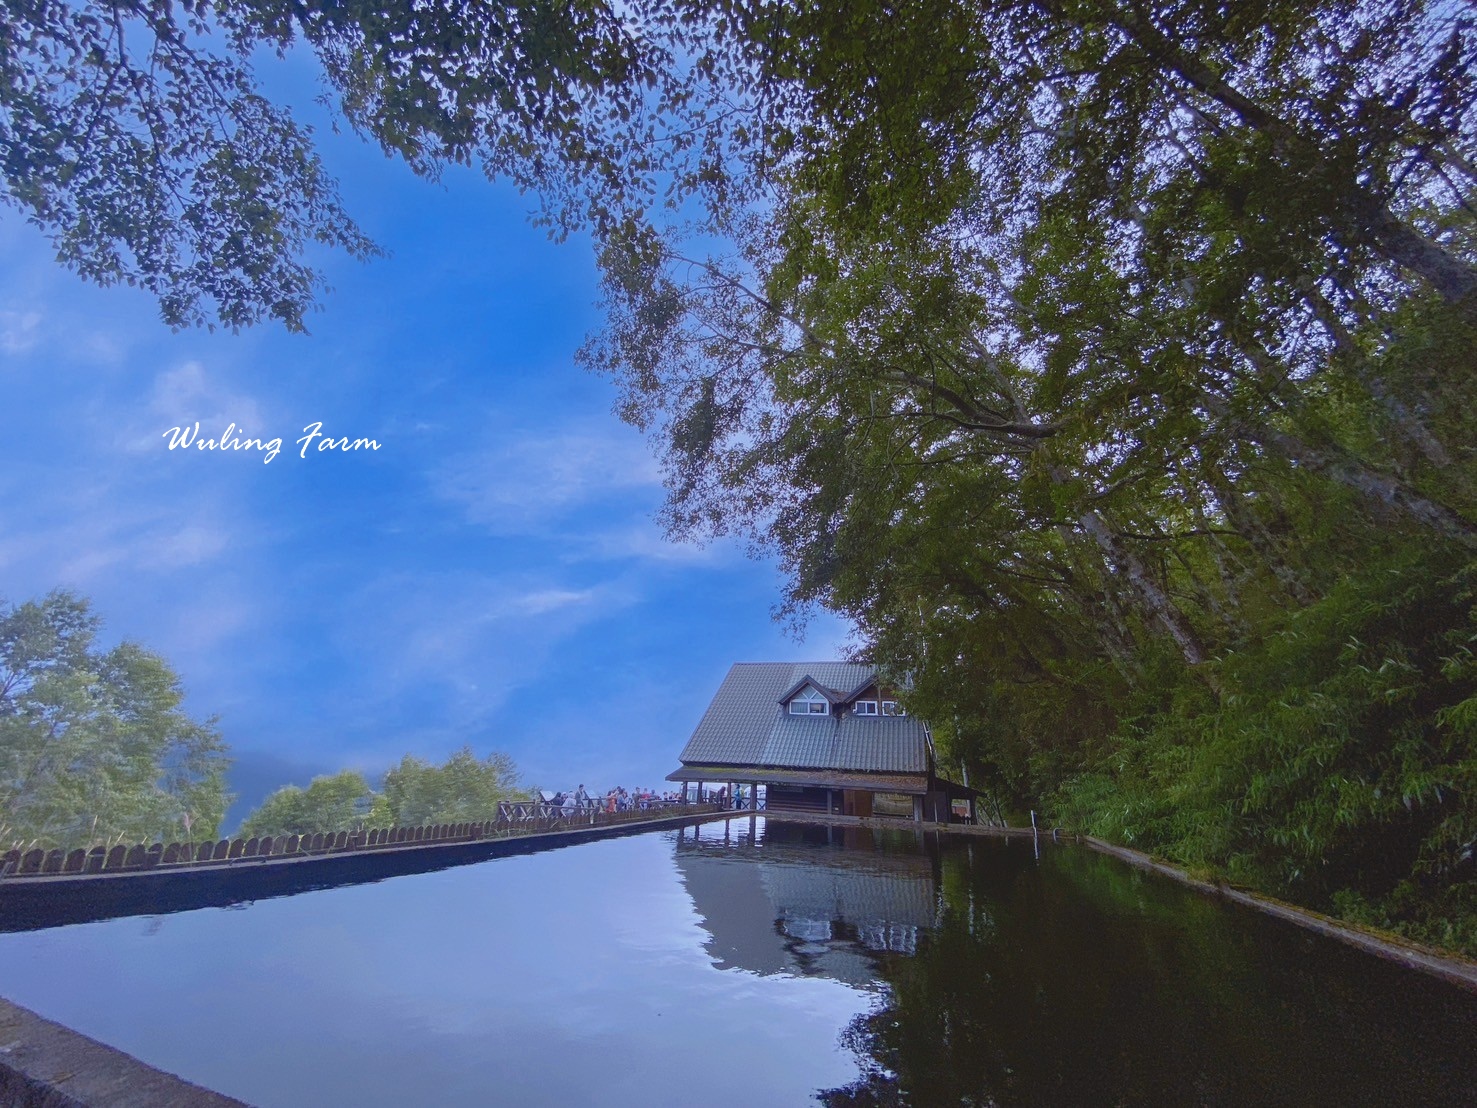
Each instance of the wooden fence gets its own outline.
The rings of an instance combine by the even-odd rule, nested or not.
[[[720,805],[654,801],[648,808],[609,812],[588,805],[567,813],[563,807],[547,804],[500,804],[497,818],[484,821],[392,828],[241,838],[204,842],[81,848],[71,850],[13,849],[0,856],[0,878],[103,874],[148,870],[179,870],[199,866],[296,856],[306,856],[413,847],[418,845],[468,843],[511,836],[663,818],[675,815],[703,815],[725,810]]]
[[[660,818],[664,815],[680,814],[689,810],[722,810],[722,805],[689,803],[679,800],[650,800],[626,810],[608,811],[606,798],[590,798],[582,803],[553,804],[548,802],[499,802],[497,819],[501,823],[522,824],[532,822],[555,821],[574,826],[589,825],[598,817],[605,822],[636,818]]]

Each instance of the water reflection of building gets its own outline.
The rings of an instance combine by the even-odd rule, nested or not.
[[[912,954],[937,917],[937,882],[933,860],[923,846],[924,835],[873,832],[866,829],[764,825],[743,817],[684,831],[679,836],[676,858],[683,882],[710,938],[705,947],[717,966],[765,974],[821,976],[866,988],[878,980],[877,958],[889,953]]]

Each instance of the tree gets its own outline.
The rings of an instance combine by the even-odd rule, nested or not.
[[[54,0],[7,4],[0,18],[0,165],[5,185],[0,197],[47,233],[61,261],[92,282],[140,284],[159,299],[163,321],[175,327],[215,320],[232,329],[270,317],[297,331],[323,281],[303,256],[311,243],[327,244],[363,258],[375,249],[342,209],[335,184],[321,167],[310,132],[258,93],[249,57],[261,38],[213,19],[210,4],[146,0],[75,5]],[[214,54],[207,44],[224,30],[229,49]]]
[[[856,502],[896,522],[937,482],[982,481],[998,508],[987,591],[1031,577],[1056,597],[1023,609],[1059,613],[1061,596],[1089,611],[1105,642],[1161,635],[1192,665],[1204,666],[1220,636],[1244,633],[1226,603],[1202,604],[1241,542],[1259,546],[1253,565],[1294,596],[1308,596],[1285,550],[1275,551],[1255,510],[1231,509],[1238,487],[1265,502],[1341,484],[1366,518],[1424,527],[1439,541],[1477,547],[1473,475],[1450,463],[1475,386],[1470,361],[1455,354],[1418,376],[1395,354],[1414,315],[1455,351],[1473,339],[1470,175],[1474,89],[1468,76],[1477,42],[1471,23],[1443,4],[1261,5],[1228,18],[1192,3],[1135,8],[1108,1],[1077,4],[917,4],[889,19],[820,7],[771,12],[758,68],[766,147],[752,159],[772,185],[755,211],[711,212],[703,230],[726,229],[735,247],[726,258],[684,249],[678,237],[639,232],[606,245],[608,329],[586,348],[586,362],[618,377],[624,417],[655,434],[671,476],[666,521],[679,537],[742,531],[787,562],[792,606],[835,602],[841,532]]]
[[[1477,469],[1461,449],[1477,399],[1474,184],[1477,30],[1465,8],[1432,3],[1210,5],[1087,1],[865,6],[790,6],[774,15],[760,65],[767,106],[764,203],[709,221],[701,248],[675,230],[609,241],[604,259],[608,325],[585,349],[586,362],[618,379],[624,417],[651,433],[666,458],[668,529],[680,538],[739,533],[783,561],[789,612],[819,604],[850,616],[871,656],[914,683],[909,708],[937,722],[941,753],[1077,823],[1326,907],[1356,889],[1383,923],[1470,945],[1474,913],[1463,885],[1477,842],[1464,610],[1430,598],[1469,595],[1459,568],[1477,546]]]
[[[366,779],[359,771],[345,770],[335,775],[315,777],[306,789],[288,785],[272,793],[244,820],[239,832],[240,836],[307,834],[352,830],[364,823],[374,796]]]
[[[107,839],[144,840],[212,837],[228,804],[224,778],[229,759],[213,719],[195,721],[180,708],[184,696],[178,677],[161,657],[130,641],[103,652],[95,644],[99,623],[84,599],[59,590],[38,601],[0,607],[0,811],[6,839],[38,840],[42,845],[72,847]]]
[[[288,785],[271,794],[242,824],[240,835],[274,835],[334,832],[362,827],[417,826],[435,823],[471,822],[494,818],[500,801],[527,799],[527,793],[518,787],[518,772],[510,756],[495,751],[480,761],[466,746],[438,767],[409,754],[386,773],[382,791],[374,792],[363,775],[354,769],[314,779],[306,789]]]
[[[511,758],[504,753],[493,752],[480,761],[469,747],[463,747],[438,767],[408,754],[386,774],[383,792],[386,813],[394,826],[410,826],[438,823],[469,822],[494,818],[500,801],[527,799],[527,793],[518,788],[518,772]]]
[[[556,235],[586,223],[606,242],[640,229],[664,207],[698,219],[700,233],[736,231],[751,200],[764,212],[778,196],[830,193],[839,227],[887,224],[895,237],[942,227],[968,211],[971,236],[1009,247],[1015,226],[1049,215],[1106,221],[1120,247],[1143,243],[1161,295],[1210,303],[1284,327],[1326,307],[1346,326],[1411,276],[1472,317],[1477,281],[1464,231],[1449,220],[1477,176],[1471,129],[1477,49],[1467,12],[1432,0],[1260,1],[1230,12],[1190,0],[1130,6],[1118,0],[987,0],[965,5],[735,5],[723,0],[646,0],[619,8],[588,1],[553,9],[535,0],[481,0],[400,7],[258,1],[64,4],[44,1],[7,7],[0,44],[0,147],[9,201],[50,233],[63,260],[93,279],[141,281],[159,293],[171,324],[217,317],[233,327],[270,315],[298,328],[319,279],[301,257],[313,240],[369,253],[313,153],[310,133],[258,93],[252,52],[301,46],[318,56],[331,98],[351,125],[428,177],[448,162],[473,163],[536,193]]]
[[[63,263],[93,282],[140,284],[158,297],[164,321],[173,327],[216,322],[235,328],[271,318],[299,331],[324,282],[308,256],[316,243],[368,258],[377,250],[347,214],[314,149],[311,130],[260,93],[255,58],[299,46],[315,53],[336,106],[354,128],[424,176],[435,177],[445,164],[480,160],[488,173],[537,191],[557,235],[586,220],[607,228],[654,203],[657,175],[677,168],[669,182],[679,194],[711,178],[732,106],[693,92],[721,77],[722,65],[684,70],[677,60],[702,40],[705,8],[648,0],[619,12],[596,0],[551,7],[540,0],[478,0],[407,5],[178,0],[27,0],[7,5],[0,19],[0,197],[47,233]]]

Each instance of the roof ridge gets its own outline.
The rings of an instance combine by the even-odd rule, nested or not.
[[[862,662],[853,662],[831,659],[813,659],[809,660],[789,661],[742,661],[731,663],[732,666],[766,665],[785,665],[796,666],[819,665],[842,665],[873,669],[877,668],[876,663]]]

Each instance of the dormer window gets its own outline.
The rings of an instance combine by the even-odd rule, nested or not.
[[[883,715],[890,716],[906,716],[906,711],[894,700],[885,700],[881,702],[881,710]]]
[[[789,713],[793,715],[828,715],[830,706],[828,700],[817,690],[812,687],[808,687],[791,699],[789,706]]]
[[[857,716],[874,716],[878,715],[878,701],[874,700],[857,700],[854,705],[854,711]]]

